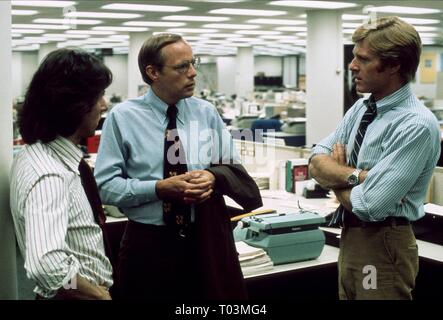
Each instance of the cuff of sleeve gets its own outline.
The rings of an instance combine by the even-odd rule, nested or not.
[[[75,288],[76,284],[75,280],[72,281],[78,273],[80,268],[80,264],[78,260],[72,255],[70,255],[67,260],[68,266],[67,265],[68,271],[64,277],[61,282],[57,284],[53,283],[54,286],[51,285],[52,288],[45,288],[38,286],[35,288],[34,292],[42,297],[50,299],[56,295],[58,290],[63,287],[67,289],[70,288]]]
[[[357,215],[361,220],[366,221],[370,221],[369,213],[369,209],[364,198],[363,191],[362,193],[362,188],[360,185],[353,188],[352,188],[350,196],[350,201],[352,205],[352,209],[353,213]]]
[[[154,201],[159,200],[156,193],[156,184],[157,180],[152,180],[150,181],[138,181],[138,183],[137,184],[133,186],[136,194],[139,199],[140,203],[144,203],[150,201]]]
[[[326,154],[328,155],[332,152],[329,149],[320,145],[316,145],[318,146],[315,146],[311,153],[311,154],[308,161],[310,162],[315,155],[322,154]]]

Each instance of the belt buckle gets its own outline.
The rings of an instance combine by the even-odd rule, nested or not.
[[[185,238],[187,237],[186,230],[186,228],[185,227],[181,227],[179,230],[179,232],[178,232],[180,237]]]

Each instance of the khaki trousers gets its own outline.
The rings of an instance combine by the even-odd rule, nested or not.
[[[338,266],[339,276],[338,283],[340,300],[379,300],[383,299],[396,300],[411,300],[419,265],[418,258],[418,249],[411,225],[403,225],[399,226],[367,227],[346,227],[342,229]]]

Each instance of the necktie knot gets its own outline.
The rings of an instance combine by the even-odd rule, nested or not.
[[[376,104],[371,95],[370,99],[364,101],[365,104],[367,108],[367,112],[371,112],[374,116],[374,118],[377,114],[377,108]]]
[[[174,105],[170,105],[170,107],[169,105],[166,113],[169,120],[174,119],[176,119],[177,113],[178,115],[178,110],[176,106]]]

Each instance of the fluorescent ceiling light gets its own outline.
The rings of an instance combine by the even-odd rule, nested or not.
[[[63,15],[66,17],[88,18],[99,18],[120,19],[133,19],[138,18],[143,16],[141,14],[131,13],[122,13],[100,12],[85,12],[73,11]]]
[[[235,42],[263,42],[264,40],[265,39],[257,38],[253,38],[241,37],[239,38],[234,38],[230,41]]]
[[[438,38],[440,35],[436,33],[430,33],[420,32],[419,34],[421,38]]]
[[[250,29],[256,29],[260,27],[257,25],[238,24],[207,24],[202,27],[212,28],[229,29],[245,30]]]
[[[297,7],[312,8],[335,9],[340,9],[354,7],[358,5],[354,3],[339,2],[325,1],[297,1],[289,0],[287,1],[273,1],[268,4],[271,5],[282,6]]]
[[[198,40],[198,44],[214,44],[223,45],[224,41],[220,40],[214,40],[206,39],[202,38],[204,39],[195,39]],[[188,40],[188,37],[186,37],[186,40]]]
[[[89,35],[75,34],[65,34],[67,33],[61,34],[52,34],[46,33],[48,34],[44,34],[43,37],[48,37],[57,38],[55,37],[66,38],[64,39],[68,38],[79,39],[84,39],[89,37]]]
[[[299,20],[279,19],[269,19],[261,18],[259,19],[252,19],[245,22],[250,23],[264,24],[279,25],[303,25],[307,23],[304,21]]]
[[[415,30],[418,32],[426,32],[430,31],[432,32],[440,30],[436,27],[426,26],[414,26]]]
[[[100,43],[105,42],[120,43],[124,42],[124,43],[128,42],[124,39],[108,38],[89,38],[85,40],[85,43]]]
[[[187,41],[192,41],[205,40],[205,38],[198,36],[183,36],[183,38]]]
[[[343,28],[342,33],[347,34],[353,34],[355,31],[355,29],[344,29]]]
[[[13,15],[24,16],[34,15],[38,13],[38,11],[32,10],[11,10],[11,14]]]
[[[438,13],[441,11],[437,9],[422,8],[416,7],[391,6],[381,6],[379,7],[371,7],[366,10],[371,11],[387,13],[392,13],[411,14],[427,14]]]
[[[41,37],[45,38],[56,39],[54,38],[63,39],[67,39],[68,34],[51,34],[48,33],[41,35]]]
[[[301,39],[297,40],[281,39],[283,40],[278,40],[279,43],[288,43],[294,45],[306,46],[307,42],[308,41]]]
[[[275,30],[282,31],[286,31],[301,32],[305,32],[307,31],[307,27],[278,27],[276,28],[275,29]]]
[[[34,45],[24,46],[18,46],[14,48],[13,47],[13,51],[34,51],[39,50],[39,45],[37,44],[32,44]]]
[[[61,7],[61,8],[70,6],[74,6],[78,2],[70,1],[37,1],[33,0],[31,1],[11,1],[13,7],[14,6],[22,6],[43,7]]]
[[[342,27],[345,28],[357,28],[363,25],[361,24],[363,23],[342,23]]]
[[[41,34],[45,32],[44,30],[34,29],[13,29],[12,28],[11,33],[19,33],[36,34]]]
[[[13,33],[11,34],[12,38],[18,38],[22,36],[22,34],[17,33]]]
[[[241,47],[252,47],[252,44],[248,43],[243,43],[238,42],[234,43],[226,43],[225,46]]]
[[[243,36],[239,34],[227,33],[214,33],[212,34],[201,34],[202,37],[217,38],[229,38],[239,37]]]
[[[43,18],[33,20],[34,23],[41,23],[58,24],[79,25],[96,25],[101,23],[104,21],[98,20],[89,20],[72,18],[62,19]]]
[[[242,31],[237,31],[234,33],[249,35],[278,35],[282,33],[279,31],[275,31],[257,30],[240,30]]]
[[[49,42],[47,41],[49,40],[38,37],[25,37],[22,41],[26,42],[27,43],[35,43],[44,44]]]
[[[186,33],[214,33],[218,31],[219,30],[214,29],[196,28],[171,28],[166,31],[174,33],[181,33],[179,34]]]
[[[436,44],[436,43],[435,39],[422,39],[422,44],[425,45],[432,45]]]
[[[59,30],[65,30],[70,29],[70,26],[68,25],[52,25],[34,24],[12,24],[12,28],[19,28],[40,29]]]
[[[402,17],[398,17],[402,20],[408,23],[416,25],[432,24],[436,24],[440,23],[440,21],[436,19],[426,19],[414,18]]]
[[[220,22],[230,20],[230,18],[228,17],[222,17],[200,16],[196,16],[176,15],[169,15],[171,16],[166,16],[162,17],[162,20],[181,21],[186,21],[215,22]]]
[[[176,12],[188,10],[190,9],[189,7],[181,6],[176,6],[154,5],[135,4],[119,3],[113,3],[111,4],[105,5],[101,7],[102,9],[111,10],[131,10],[135,11],[158,12]]]
[[[91,35],[111,35],[117,33],[113,31],[108,31],[90,30],[68,30],[64,33],[70,34],[74,34]]]
[[[252,16],[274,16],[283,15],[287,13],[286,11],[279,11],[265,10],[243,9],[227,8],[223,8],[221,9],[217,9],[209,11],[209,13],[214,14],[222,14],[233,15]]]
[[[286,39],[289,40],[295,40],[298,38],[294,35],[278,35],[274,36],[270,35],[259,36],[263,39],[278,40]]]
[[[109,36],[109,38],[122,39],[126,40],[130,39],[130,36],[129,35],[125,35],[117,34],[118,35],[113,35]]]
[[[131,32],[141,32],[148,31],[149,29],[145,27],[127,27],[109,26],[97,26],[99,27],[95,27],[91,28],[94,30],[103,31],[112,31]]]
[[[180,27],[186,25],[186,23],[180,22],[171,22],[153,21],[129,21],[122,24],[125,26],[132,26],[159,27]]]
[[[342,16],[342,20],[359,20],[364,21],[368,19],[370,17],[366,15],[347,14],[343,14]]]

